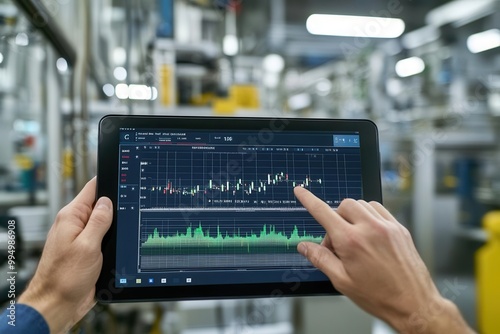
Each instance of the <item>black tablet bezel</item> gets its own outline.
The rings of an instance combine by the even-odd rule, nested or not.
[[[157,128],[206,130],[289,131],[360,132],[361,158],[363,162],[374,161],[370,164],[362,163],[363,198],[368,201],[372,200],[381,202],[382,198],[378,133],[375,123],[368,120],[308,119],[294,118],[241,118],[158,116],[131,116],[109,115],[102,118],[99,125],[97,183],[96,198],[106,196],[112,199],[116,213],[118,182],[119,144],[119,132],[121,128]],[[300,272],[292,272],[280,283],[220,285],[214,286],[185,286],[122,288],[115,286],[116,262],[116,236],[117,226],[115,213],[112,226],[102,241],[103,267],[96,285],[96,297],[98,301],[106,303],[113,302],[136,301],[209,299],[255,297],[272,297],[308,295],[338,294],[329,281],[319,282],[302,282]]]

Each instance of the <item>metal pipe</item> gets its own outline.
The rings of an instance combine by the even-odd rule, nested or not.
[[[13,2],[26,14],[26,18],[45,36],[55,49],[60,56],[65,59],[70,67],[74,67],[77,59],[77,54],[75,49],[71,43],[68,40],[54,20],[45,6],[40,0],[14,0]]]
[[[60,209],[62,205],[62,194],[63,166],[61,158],[62,140],[61,124],[62,126],[60,103],[60,86],[57,77],[57,70],[55,66],[56,62],[53,50],[47,47],[47,60],[46,83],[47,87],[53,87],[47,90],[47,163],[51,165],[47,174],[47,183],[49,203],[49,221],[53,221],[57,213]]]

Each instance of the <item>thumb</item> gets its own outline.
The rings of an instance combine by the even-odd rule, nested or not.
[[[80,235],[82,238],[86,238],[89,243],[95,244],[95,246],[100,247],[103,238],[106,233],[111,225],[113,218],[113,205],[110,199],[106,197],[101,197],[97,202],[93,210],[88,222],[86,226]]]
[[[309,242],[300,242],[297,248],[299,252],[305,257],[318,269],[328,276],[328,277],[334,285],[341,277],[345,276],[345,271],[342,263],[340,259],[331,251],[324,246]]]

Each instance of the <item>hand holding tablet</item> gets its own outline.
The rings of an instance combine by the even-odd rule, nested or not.
[[[113,225],[103,241],[104,265],[97,285],[96,296],[101,301],[113,301],[216,298],[336,293],[328,279],[297,252],[296,247],[301,241],[321,243],[325,231],[294,197],[294,187],[306,188],[335,209],[345,197],[381,201],[380,177],[377,130],[373,123],[366,121],[286,119],[230,119],[220,118],[108,116],[100,122],[98,162],[98,196],[108,196],[113,200],[115,211]]]

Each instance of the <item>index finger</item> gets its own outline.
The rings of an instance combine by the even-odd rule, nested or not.
[[[301,187],[296,187],[294,190],[295,195],[302,204],[308,211],[325,229],[329,236],[335,239],[341,234],[345,233],[347,229],[352,226],[338,214],[327,204],[307,190]]]

